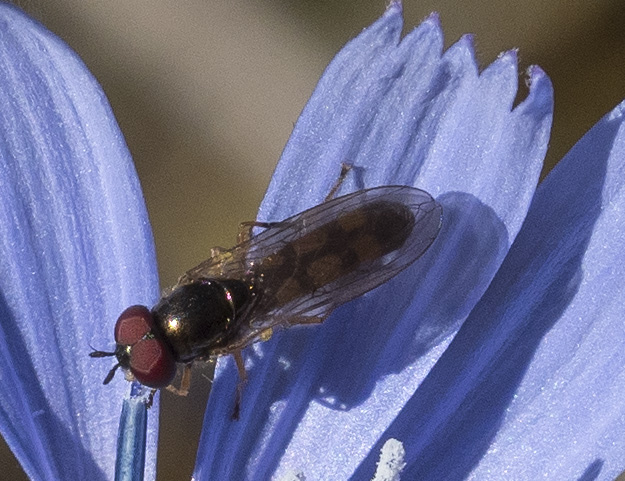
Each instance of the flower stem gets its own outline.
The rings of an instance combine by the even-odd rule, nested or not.
[[[136,383],[132,384],[130,397],[124,399],[120,420],[117,444],[117,454],[115,470],[115,481],[143,481],[144,476],[147,422],[147,406],[143,389]]]

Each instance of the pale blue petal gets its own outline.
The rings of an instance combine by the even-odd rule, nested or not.
[[[485,298],[481,313],[492,307],[494,297],[504,295],[507,302],[495,313],[493,321],[506,319],[503,329],[510,334],[504,346],[510,351],[518,347],[523,365],[513,369],[509,358],[499,369],[504,376],[519,372],[522,378],[489,451],[473,474],[471,479],[500,479],[499,473],[507,472],[511,477],[531,479],[583,479],[584,474],[597,472],[596,480],[612,480],[625,470],[625,452],[622,448],[625,428],[625,287],[625,102],[596,125],[559,164],[540,187],[523,230],[502,275],[509,278],[496,286],[492,295]],[[533,452],[541,452],[540,461],[529,462]],[[522,276],[511,276],[523,269]]]
[[[409,463],[402,475],[409,479],[533,480],[538,479],[563,480],[590,479],[611,481],[625,469],[625,453],[621,447],[625,428],[625,322],[625,216],[625,126],[625,102],[601,120],[556,167],[538,189],[524,225],[495,279],[439,362],[373,450],[353,479],[363,479],[375,465],[375,453],[388,437],[402,440]]]
[[[518,85],[515,52],[506,53],[480,75],[476,66],[470,40],[467,36],[442,55],[442,34],[436,16],[431,17],[399,43],[402,22],[400,5],[393,3],[382,18],[347,45],[330,64],[297,124],[277,168],[259,214],[261,220],[279,220],[321,202],[336,179],[342,162],[355,164],[340,192],[387,184],[415,185],[431,192],[444,207],[444,225],[438,239],[422,259],[391,282],[340,309],[320,327],[289,330],[245,352],[249,374],[239,423],[230,420],[237,377],[231,362],[221,362],[207,410],[195,474],[196,479],[267,479],[294,470],[307,472],[316,479],[347,479],[417,388],[489,284],[517,234],[531,201],[546,149],[552,114],[551,82],[537,67],[530,72],[530,95],[513,110]]]
[[[104,94],[82,63],[64,43],[15,8],[2,4],[0,8],[0,203],[0,431],[31,479],[111,479],[114,472],[117,432],[123,396],[128,394],[129,386],[120,375],[107,387],[101,382],[113,363],[87,357],[92,348],[111,350],[113,326],[122,309],[133,303],[151,303],[157,298],[158,286],[153,244],[145,207],[132,161]],[[153,479],[156,436],[156,416],[151,416],[152,422],[148,432],[149,462],[147,479]]]

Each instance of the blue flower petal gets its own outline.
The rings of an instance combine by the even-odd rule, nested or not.
[[[113,349],[113,327],[118,314],[131,303],[152,303],[159,293],[151,232],[134,166],[103,92],[77,56],[63,42],[15,8],[2,4],[0,8],[0,205],[0,431],[31,479],[112,479],[115,462],[117,429],[123,396],[129,392],[129,386],[120,375],[107,387],[101,383],[113,363],[87,357],[92,348]],[[157,428],[154,415],[148,433],[149,456],[154,460]],[[154,465],[149,465],[147,479],[154,478]]]
[[[625,454],[620,446],[625,425],[625,405],[622,394],[625,389],[625,294],[623,218],[625,207],[625,102],[601,120],[556,167],[538,189],[526,221],[495,279],[441,359],[372,452],[381,447],[384,439],[391,437],[403,441],[408,466],[402,474],[411,479],[586,479],[615,479],[625,467]],[[361,480],[375,465],[375,456],[370,456],[354,477]]]
[[[347,45],[330,64],[297,124],[277,168],[259,214],[261,220],[279,220],[321,202],[337,178],[342,161],[355,164],[342,188],[342,192],[386,184],[416,185],[430,191],[444,207],[444,226],[436,242],[418,263],[387,284],[336,311],[321,327],[280,332],[272,340],[244,351],[249,375],[239,423],[230,420],[237,377],[232,361],[220,362],[206,414],[195,474],[196,479],[265,479],[301,469],[319,479],[348,479],[418,387],[489,284],[521,227],[537,183],[549,135],[553,101],[550,81],[538,67],[530,71],[530,95],[513,110],[517,87],[516,54],[506,53],[480,75],[475,63],[470,37],[465,37],[442,55],[442,34],[436,16],[432,16],[400,42],[401,8],[394,2],[379,21]]]

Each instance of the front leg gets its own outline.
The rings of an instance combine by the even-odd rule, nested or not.
[[[290,327],[298,325],[314,325],[323,323],[330,313],[319,316],[310,316],[306,317],[304,316],[287,318],[287,319],[281,323],[285,327]]]
[[[335,183],[327,195],[324,202],[330,201],[329,200],[333,199],[336,193],[353,167],[353,164],[343,163],[341,165],[341,171]]]
[[[245,385],[247,381],[247,373],[245,369],[244,361],[241,350],[235,350],[232,354],[235,360],[239,376],[239,383],[238,381],[235,397],[235,405],[231,416],[233,420],[238,420],[240,415],[240,410],[242,394]]]
[[[246,221],[239,224],[239,231],[237,237],[237,244],[241,244],[249,241],[252,237],[252,232],[255,227],[270,228],[278,226],[281,222],[268,222],[250,221]]]
[[[239,231],[237,237],[237,244],[241,244],[248,241],[253,237],[252,234],[254,227],[269,228],[277,227],[282,222],[270,222],[250,221],[246,221],[239,224]],[[325,198],[324,202],[331,200],[335,195],[347,176],[348,173],[353,169],[353,164],[343,163],[341,165],[341,171],[335,183]]]
[[[181,381],[179,389],[172,385],[167,386],[166,389],[171,392],[180,396],[186,396],[188,395],[191,383],[191,369],[192,363],[188,363],[184,365]]]

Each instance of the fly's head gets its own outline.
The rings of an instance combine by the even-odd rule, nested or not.
[[[146,306],[136,305],[130,307],[123,311],[117,321],[114,332],[116,347],[115,352],[95,351],[89,355],[94,358],[115,356],[118,361],[109,372],[104,380],[104,384],[108,384],[112,380],[117,369],[121,367],[126,373],[126,379],[130,381],[135,380],[146,386],[156,389],[164,387],[170,384],[176,372],[176,363],[170,348],[166,342],[157,335],[152,314]]]

